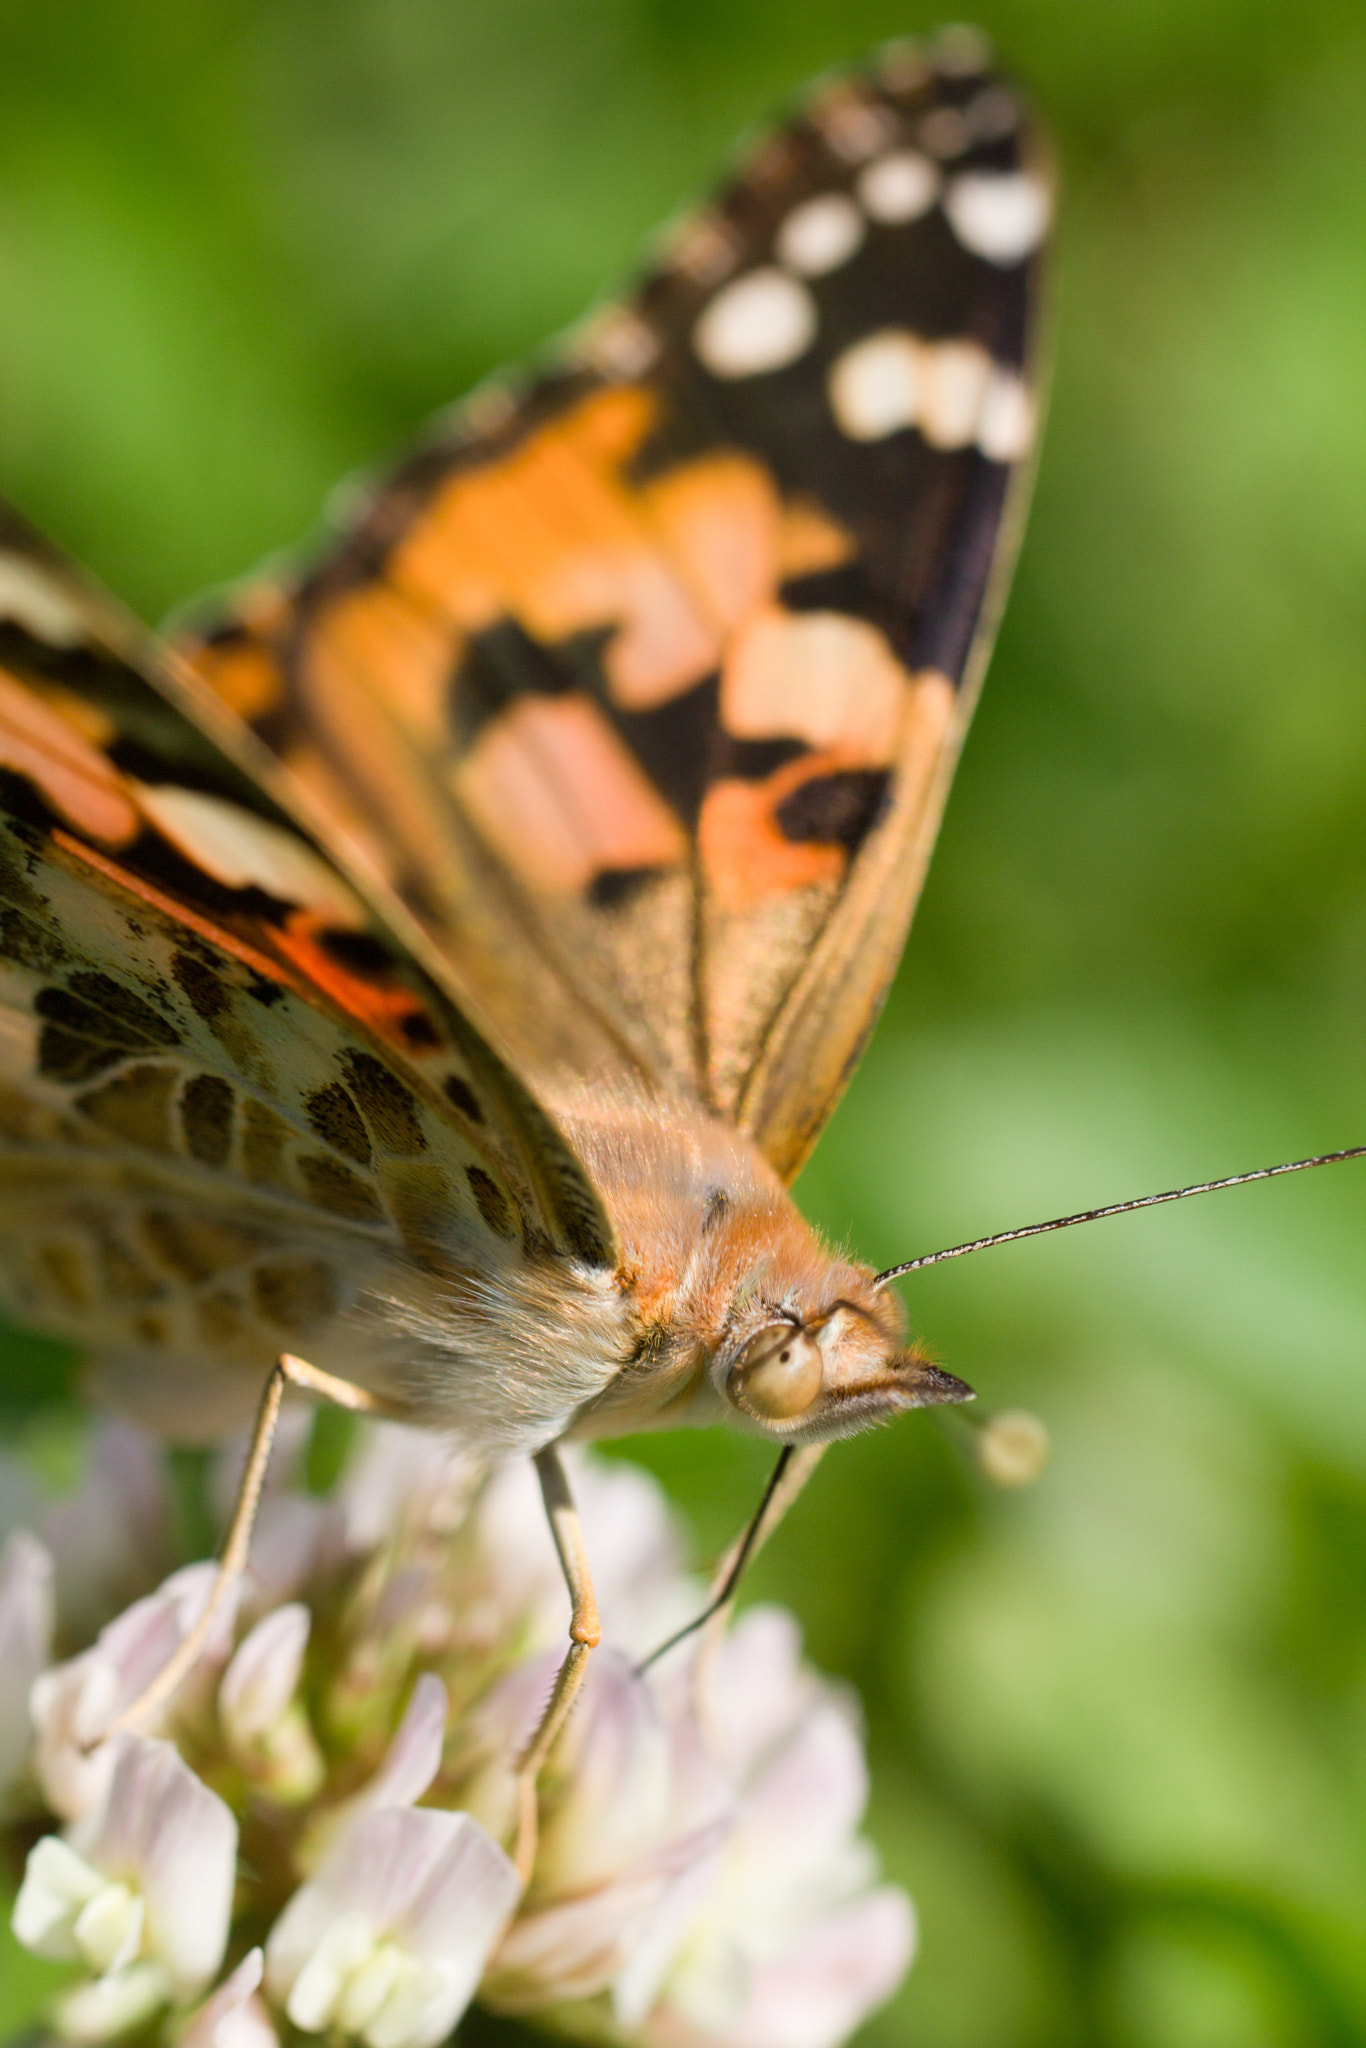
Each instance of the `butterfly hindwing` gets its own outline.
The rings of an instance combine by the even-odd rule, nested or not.
[[[0,1026],[6,1046],[0,1104],[0,1290],[11,1313],[85,1342],[135,1406],[182,1434],[211,1434],[252,1403],[277,1352],[303,1346],[338,1370],[355,1362],[337,1349],[347,1312],[368,1289],[404,1299],[506,1258],[612,1264],[615,1252],[595,1194],[547,1120],[331,860],[208,728],[223,718],[215,705],[201,725],[148,642],[15,517],[0,515]]]
[[[370,496],[330,552],[296,583],[252,585],[231,617],[185,640],[193,663],[364,848],[442,951],[472,1011],[534,1081],[612,1076],[696,1098],[750,1134],[785,1175],[797,1170],[856,1058],[898,958],[982,662],[1035,426],[1033,339],[1050,181],[1022,104],[965,30],[922,52],[898,45],[867,72],[825,83],[791,122],[754,150],[712,205],[679,224],[632,298],[591,318],[560,361],[518,393],[497,384],[482,392]]]

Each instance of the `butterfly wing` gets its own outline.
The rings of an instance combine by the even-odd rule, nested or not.
[[[1012,89],[988,70],[976,39],[958,31],[924,55],[899,45],[873,71],[822,86],[797,117],[753,152],[713,205],[683,221],[630,301],[591,318],[561,361],[519,393],[498,383],[480,392],[363,503],[334,547],[299,581],[251,585],[232,614],[186,638],[198,671],[297,772],[439,945],[473,1013],[542,1086],[612,1075],[697,1098],[750,1134],[785,1175],[799,1166],[858,1055],[901,951],[1002,588],[1036,416],[1032,359],[1039,264],[1051,199],[1039,144]]]
[[[258,1398],[265,1370],[282,1348],[304,1348],[337,1370],[365,1363],[337,1352],[337,1333],[366,1289],[415,1298],[511,1256],[611,1266],[617,1254],[595,1194],[552,1125],[301,823],[261,785],[216,701],[198,711],[141,634],[12,514],[0,514],[0,1288],[10,1312],[88,1343],[133,1404],[181,1434],[211,1435]]]

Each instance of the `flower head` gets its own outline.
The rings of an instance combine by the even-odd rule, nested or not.
[[[98,1551],[80,1535],[81,1496],[63,1504],[56,1624],[69,1642],[90,1615],[94,1641],[53,1666],[52,1564],[33,1536],[13,1536],[0,1567],[0,1793],[45,1804],[55,1823],[31,1851],[13,1922],[21,1942],[82,1968],[53,2013],[59,2034],[99,2043],[168,2011],[180,2048],[274,2048],[291,2030],[379,2048],[437,2048],[472,1999],[594,2039],[667,2048],[834,2048],[897,1983],[913,1943],[909,1903],[899,1891],[873,1885],[871,1853],[856,1835],[867,1789],[857,1717],[849,1701],[802,1662],[794,1623],[776,1610],[751,1611],[712,1656],[681,1652],[643,1677],[633,1660],[695,1612],[701,1593],[681,1569],[679,1533],[654,1482],[629,1467],[581,1459],[574,1473],[607,1636],[538,1785],[539,1848],[525,1889],[509,1861],[518,1760],[546,1700],[564,1637],[568,1604],[531,1473],[513,1466],[482,1477],[434,1439],[389,1426],[372,1431],[333,1499],[314,1499],[277,1472],[269,1491],[265,1549],[152,1737],[107,1733],[203,1610],[212,1567],[184,1566],[109,1619],[101,1585],[74,1584],[72,1561]],[[124,1434],[116,1463],[149,1516],[157,1492],[144,1451]],[[110,1493],[109,1454],[91,1469],[92,1504]]]

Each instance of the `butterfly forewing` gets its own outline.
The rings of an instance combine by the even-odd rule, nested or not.
[[[789,123],[754,150],[716,200],[675,227],[634,295],[590,318],[559,362],[521,389],[490,385],[381,485],[314,569],[293,583],[254,583],[228,617],[185,637],[196,668],[291,767],[394,887],[441,950],[471,1011],[538,1087],[616,1078],[699,1101],[751,1135],[785,1175],[796,1171],[855,1060],[899,955],[985,647],[1036,423],[1033,339],[1050,182],[1022,104],[967,35],[950,35],[924,56],[899,46],[868,71],[825,83]]]
[[[0,1284],[12,1312],[86,1341],[135,1406],[181,1433],[213,1434],[252,1403],[276,1353],[305,1344],[364,1377],[364,1331],[338,1336],[350,1308],[369,1290],[403,1302],[510,1256],[612,1265],[616,1253],[596,1195],[546,1118],[308,833],[196,718],[147,641],[14,516],[0,516],[0,1025],[5,1037],[5,1081],[0,1093]]]

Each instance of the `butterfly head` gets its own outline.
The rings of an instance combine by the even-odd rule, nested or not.
[[[842,1291],[804,1310],[800,1304],[785,1304],[781,1312],[757,1303],[740,1318],[716,1357],[713,1369],[719,1391],[751,1428],[786,1442],[816,1443],[851,1434],[909,1408],[972,1400],[974,1390],[904,1342],[898,1303],[875,1292],[861,1269],[841,1267]]]

